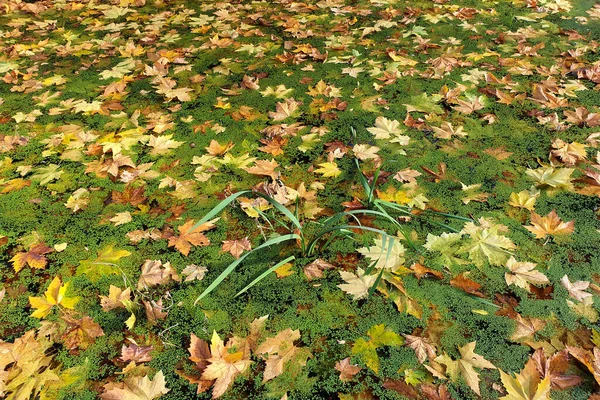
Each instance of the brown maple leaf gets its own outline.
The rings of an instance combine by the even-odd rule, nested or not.
[[[350,358],[349,357],[337,362],[334,368],[340,372],[339,379],[344,382],[351,381],[356,374],[363,368],[357,365],[350,364]]]
[[[186,256],[188,255],[192,245],[204,247],[210,244],[209,240],[202,232],[215,228],[215,222],[219,220],[219,217],[210,221],[204,223],[194,228],[194,220],[189,220],[184,224],[178,227],[179,236],[170,236],[168,246],[170,247],[174,247]]]
[[[131,289],[128,287],[124,290],[110,284],[109,291],[109,296],[99,296],[101,300],[101,306],[104,311],[109,311],[116,308],[125,308],[125,302],[131,300]]]
[[[85,349],[95,342],[96,338],[105,335],[100,325],[93,321],[92,317],[86,316],[81,319],[75,319],[67,315],[62,317],[67,324],[67,327],[65,331],[62,335],[62,339],[64,344],[67,349],[72,350],[77,349],[75,348]]]
[[[303,268],[303,271],[308,280],[310,281],[316,278],[323,278],[323,271],[327,269],[331,269],[335,268],[335,266],[319,258],[308,264]]]
[[[129,340],[132,342],[129,346],[123,345],[122,347],[120,360],[124,362],[132,361],[136,363],[141,363],[148,362],[152,360],[152,355],[149,353],[154,349],[153,346],[140,346],[131,339]]]
[[[138,283],[138,290],[142,290],[147,288],[169,283],[171,280],[179,282],[182,280],[169,262],[164,264],[159,260],[146,260],[141,270],[141,274]]]
[[[230,142],[224,144],[220,144],[216,140],[212,139],[208,147],[204,148],[207,150],[208,154],[215,156],[219,156],[224,154],[232,148],[234,147],[234,143]]]
[[[436,351],[435,347],[431,344],[427,338],[405,334],[403,334],[406,340],[405,344],[414,350],[417,357],[420,363],[424,363],[428,359],[433,360],[436,356]]]
[[[163,312],[164,309],[161,298],[158,302],[153,301],[148,301],[144,300],[143,303],[145,310],[146,315],[148,322],[152,325],[156,324],[157,320],[161,320],[166,318],[169,312]]]
[[[119,204],[130,204],[135,207],[142,203],[147,199],[144,197],[145,187],[143,186],[135,188],[128,185],[123,192],[113,191],[112,194],[112,202]]]
[[[478,290],[482,287],[482,285],[466,277],[467,273],[462,273],[451,280],[450,279],[450,284],[454,287],[462,290],[467,293],[472,294],[478,297],[485,298],[485,295]]]
[[[544,238],[548,235],[570,234],[574,232],[574,221],[564,222],[560,219],[554,209],[549,214],[543,217],[534,212],[531,213],[531,226],[525,226],[525,228],[535,235],[536,239]]]
[[[295,98],[289,98],[284,100],[284,102],[278,102],[276,105],[276,111],[268,113],[269,117],[276,121],[284,120],[295,115],[298,110],[298,106],[302,104],[302,102],[295,101]]]
[[[271,161],[263,160],[258,160],[255,162],[255,166],[243,169],[250,174],[259,175],[263,175],[271,177],[274,180],[279,177],[279,173],[274,170],[280,165],[273,158]]]
[[[299,365],[304,366],[311,353],[306,349],[298,347],[293,344],[296,340],[300,339],[300,331],[288,328],[278,333],[275,337],[267,338],[256,350],[256,354],[262,355],[266,360],[266,365],[263,379],[263,383],[268,381],[282,374],[285,366],[289,362],[294,362]]]
[[[39,243],[31,246],[27,252],[22,252],[15,254],[11,260],[9,260],[13,262],[13,266],[16,272],[19,272],[25,265],[29,265],[30,267],[38,269],[42,269],[46,267],[48,261],[45,255],[53,251],[53,249],[47,246],[43,243]]]
[[[589,127],[593,127],[600,126],[600,113],[590,113],[586,107],[582,106],[576,108],[575,111],[563,111],[566,117],[568,122],[576,124],[583,127],[585,124]]]
[[[569,353],[566,349],[556,353],[547,359],[543,349],[539,347],[533,355],[532,358],[538,371],[543,378],[549,377],[552,388],[556,390],[562,390],[581,384],[582,378],[576,375],[565,374],[566,370],[570,367],[569,358]]]
[[[246,238],[235,240],[224,240],[222,247],[222,252],[229,252],[233,257],[237,259],[240,257],[244,250],[248,251],[251,250],[251,244],[247,236]]]

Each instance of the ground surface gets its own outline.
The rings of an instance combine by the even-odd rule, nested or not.
[[[10,399],[94,399],[176,399],[205,398],[242,399],[382,399],[413,398],[436,399],[586,399],[597,390],[600,377],[599,295],[600,291],[600,157],[598,152],[600,117],[600,7],[587,0],[470,1],[336,0],[313,2],[205,2],[125,0],[109,2],[22,1],[0,0],[0,233],[2,285],[0,295],[0,392]],[[278,242],[249,255],[211,292],[193,304],[232,262],[269,240]],[[212,218],[201,219],[226,196],[249,188],[265,196],[247,192]],[[235,294],[272,266],[278,267],[237,298]]]

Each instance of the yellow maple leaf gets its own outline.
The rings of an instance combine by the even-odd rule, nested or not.
[[[79,297],[66,297],[66,293],[69,285],[69,282],[62,285],[59,277],[55,277],[44,294],[44,297],[29,297],[29,300],[32,307],[36,309],[30,316],[40,319],[46,317],[54,306],[62,307],[70,309],[73,309],[75,305],[79,301]]]
[[[342,172],[338,167],[336,163],[334,162],[325,162],[317,165],[321,168],[319,168],[314,171],[323,175],[323,177],[335,177],[339,176]]]
[[[510,375],[500,370],[500,374],[502,382],[507,391],[507,395],[500,398],[502,400],[541,400],[550,399],[549,395],[551,384],[549,375],[542,380],[538,371],[534,360],[530,359],[522,370],[514,378]]]
[[[246,358],[243,351],[229,353],[229,342],[227,347],[223,341],[214,330],[213,332],[210,349],[212,356],[208,360],[210,363],[203,372],[201,378],[203,380],[215,380],[212,396],[213,400],[223,395],[238,375],[242,374],[252,364],[251,360]]]
[[[477,342],[471,342],[458,349],[461,355],[461,358],[457,360],[453,360],[446,354],[437,357],[435,361],[446,366],[446,373],[452,381],[456,381],[460,375],[462,376],[467,384],[476,394],[480,395],[479,383],[480,381],[478,372],[476,372],[474,368],[497,369],[493,364],[486,360],[480,355],[473,353]]]

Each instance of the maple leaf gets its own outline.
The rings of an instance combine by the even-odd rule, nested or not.
[[[569,111],[567,110],[563,112],[567,118],[567,122],[573,123],[577,125],[582,126],[586,125],[589,127],[593,127],[600,126],[600,113],[590,113],[586,107],[581,106],[576,108],[575,111]]]
[[[586,319],[592,323],[596,323],[600,319],[599,315],[594,306],[594,301],[592,297],[587,297],[580,302],[576,303],[567,299],[566,302],[570,309],[578,315]]]
[[[90,193],[86,188],[81,188],[73,192],[64,205],[68,208],[74,213],[80,210],[86,209],[90,200]]]
[[[251,250],[251,244],[247,237],[237,240],[223,240],[222,252],[229,252],[233,257],[237,259],[240,257],[244,250],[248,251]]]
[[[349,356],[346,358],[337,362],[334,368],[340,372],[339,379],[344,382],[351,381],[356,374],[362,369],[360,366],[351,364]]]
[[[376,118],[375,122],[375,126],[367,129],[367,130],[374,135],[375,139],[389,139],[393,137],[404,137],[408,142],[408,137],[402,135],[404,132],[400,126],[400,122],[396,120],[390,120],[382,116]]]
[[[79,301],[79,297],[67,297],[66,294],[69,284],[68,282],[61,286],[61,280],[59,277],[55,277],[52,281],[44,294],[44,297],[29,297],[29,300],[32,307],[36,309],[30,316],[41,319],[47,316],[54,306],[61,306],[68,309],[73,309],[75,305]]]
[[[13,266],[15,270],[15,272],[19,272],[25,265],[29,265],[30,267],[38,269],[42,269],[46,267],[48,260],[44,255],[49,253],[54,250],[43,243],[37,243],[39,244],[32,245],[27,252],[22,252],[18,253],[13,256],[10,261],[13,262]]]
[[[567,168],[542,167],[535,170],[528,169],[526,172],[527,175],[537,182],[539,186],[547,186],[556,189],[572,190],[573,186],[571,182],[571,175],[575,169]]]
[[[31,185],[31,181],[21,178],[16,178],[8,181],[9,182],[4,183],[4,186],[0,192],[0,193],[4,194],[20,190]]]
[[[375,146],[371,146],[364,144],[356,144],[352,149],[356,158],[360,160],[365,160],[372,159],[376,160],[380,159],[380,155],[375,154],[381,149]]]
[[[310,281],[314,279],[323,277],[323,271],[327,269],[331,269],[335,268],[335,266],[319,258],[304,266],[303,271],[308,280]]]
[[[565,374],[566,370],[570,368],[569,357],[569,353],[566,349],[556,353],[548,358],[545,356],[543,348],[538,348],[531,358],[535,362],[536,368],[542,377],[550,379],[551,387],[558,390],[563,390],[570,387],[581,384],[582,378],[576,375]]]
[[[465,251],[469,253],[469,258],[475,265],[479,267],[483,266],[486,259],[492,265],[502,265],[507,259],[510,254],[510,250],[516,249],[516,245],[507,237],[499,234],[501,227],[500,225],[494,225],[488,226],[484,225],[478,226],[472,223],[467,223],[462,232],[468,234],[470,238],[461,248],[460,251]]]
[[[75,319],[67,315],[62,318],[67,323],[67,327],[65,331],[62,335],[62,339],[64,344],[67,349],[72,350],[77,349],[75,348],[85,349],[95,342],[96,338],[105,335],[102,329],[91,317],[86,316],[81,319]]]
[[[403,335],[406,340],[406,345],[414,350],[418,360],[421,363],[425,362],[428,358],[431,360],[435,359],[436,355],[435,347],[431,344],[427,338],[405,334]]]
[[[366,340],[362,338],[357,339],[352,348],[352,354],[359,356],[371,370],[378,374],[380,363],[379,357],[377,353],[377,349],[384,346],[399,346],[403,344],[403,339],[397,334],[383,324],[379,324],[371,327],[367,332],[370,340]]]
[[[575,142],[567,143],[557,138],[553,140],[552,145],[553,149],[550,153],[551,157],[561,160],[566,166],[573,166],[578,163],[586,159],[587,155],[585,145]]]
[[[52,181],[60,178],[64,172],[60,170],[60,166],[55,164],[51,164],[46,167],[41,167],[37,169],[37,173],[31,176],[31,180],[35,181],[39,181],[40,186],[46,185]]]
[[[295,116],[297,114],[299,105],[303,102],[298,102],[293,99],[295,98],[288,98],[281,102],[276,103],[276,111],[268,113],[269,117],[276,121],[284,120],[291,117]]]
[[[155,325],[158,320],[165,319],[169,313],[163,311],[164,309],[162,299],[161,299],[157,301],[152,300],[150,301],[143,300],[142,303],[144,306],[146,317],[150,325]],[[131,313],[134,317],[135,319],[135,314]]]
[[[266,361],[266,365],[263,378],[263,383],[268,381],[284,373],[284,369],[289,362],[299,366],[304,366],[311,354],[307,349],[298,347],[294,345],[294,341],[300,339],[300,331],[288,328],[278,332],[276,336],[268,338],[256,348],[255,353],[262,355]]]
[[[404,183],[412,184],[416,184],[417,183],[416,179],[417,177],[422,175],[421,173],[415,170],[413,170],[409,168],[406,168],[402,170],[397,172],[393,177],[394,179]]]
[[[451,139],[453,136],[466,137],[468,133],[463,130],[464,128],[463,126],[459,126],[455,128],[451,123],[447,122],[443,122],[440,127],[434,127],[430,128],[434,131],[434,137],[440,139]]]
[[[104,392],[99,397],[106,400],[154,400],[171,391],[166,386],[166,382],[161,369],[151,380],[147,375],[143,377],[129,377],[122,382],[116,383],[112,382],[104,385]]]
[[[124,343],[121,350],[121,356],[119,359],[124,362],[132,361],[136,363],[142,363],[151,361],[152,359],[151,351],[153,351],[153,346],[140,346],[132,339],[128,339],[132,342],[127,347]]]
[[[131,300],[131,289],[128,287],[124,290],[110,284],[109,291],[109,296],[99,296],[101,300],[101,306],[104,311],[109,311],[116,308],[126,308],[125,303]]]
[[[508,394],[500,398],[502,400],[541,400],[550,399],[549,395],[550,389],[550,377],[541,378],[534,361],[530,359],[522,370],[514,377],[505,373],[504,371],[500,370],[500,374],[502,382]]]
[[[323,177],[335,177],[339,176],[342,172],[338,167],[336,163],[334,162],[324,162],[326,163],[321,163],[317,165],[321,168],[319,168],[315,170],[315,172],[323,175]]]
[[[152,148],[149,155],[155,156],[168,154],[171,150],[179,147],[185,142],[176,141],[171,139],[173,135],[156,136],[150,135],[147,145]]]
[[[38,336],[36,341],[34,330],[30,330],[10,343],[0,340],[0,389],[4,398],[16,400],[34,398],[39,394],[40,398],[44,398],[43,390],[48,390],[51,383],[58,382],[60,378],[57,374],[57,369],[49,368],[53,358],[46,354],[52,343]]]
[[[478,290],[482,287],[482,285],[472,280],[467,277],[471,272],[463,272],[454,278],[450,280],[450,285],[457,288],[462,290],[467,293],[483,298],[486,296]]]
[[[476,341],[468,343],[464,346],[459,348],[461,358],[457,360],[453,360],[448,356],[446,354],[436,357],[435,361],[446,366],[446,374],[449,375],[452,381],[457,381],[460,375],[462,376],[467,384],[476,394],[480,395],[479,382],[479,375],[475,370],[475,368],[489,369],[497,369],[494,365],[482,357],[474,352],[476,345]]]
[[[202,280],[208,270],[206,267],[193,264],[187,266],[182,270],[181,274],[186,277],[184,282],[190,282],[196,280]]]
[[[574,221],[564,222],[560,219],[554,209],[549,214],[543,217],[534,212],[531,213],[531,226],[525,226],[525,228],[535,235],[536,239],[544,238],[548,235],[572,234],[574,230]]]
[[[515,258],[512,255],[508,261],[507,260],[506,267],[512,272],[508,273],[505,273],[505,278],[507,285],[514,285],[522,288],[529,292],[530,292],[530,284],[535,285],[541,285],[549,283],[548,279],[544,274],[534,269],[538,264],[526,262],[517,262]]]
[[[406,250],[399,240],[391,237],[384,238],[381,234],[378,238],[374,239],[375,246],[359,248],[358,252],[364,256],[372,262],[376,262],[375,268],[380,269],[386,269],[394,272],[403,266],[405,260],[404,255]]]
[[[160,285],[169,283],[171,280],[179,282],[181,280],[175,269],[171,266],[170,261],[164,264],[159,260],[146,260],[141,270],[141,274],[137,286],[138,290],[141,290]]]
[[[173,236],[169,238],[168,247],[174,247],[186,256],[188,255],[192,245],[197,246],[206,246],[210,244],[209,240],[202,232],[215,228],[215,222],[219,220],[219,218],[217,218],[200,225],[193,229],[194,225],[194,220],[189,220],[184,224],[178,227],[179,236]]]
[[[511,193],[509,200],[509,205],[514,206],[512,207],[522,208],[526,209],[530,211],[534,211],[534,207],[537,199],[540,193],[539,190],[531,191],[524,190],[516,194],[515,192]]]
[[[594,347],[592,351],[585,349],[577,347],[567,345],[565,346],[566,350],[580,362],[593,374],[594,378],[599,385],[600,383],[600,348]]]
[[[89,259],[80,261],[80,264],[77,269],[76,274],[79,275],[85,274],[90,280],[95,281],[99,279],[104,275],[113,274],[117,274],[120,272],[115,263],[119,261],[121,258],[130,256],[131,252],[124,250],[115,250],[114,245],[110,244],[99,251],[96,259]]]
[[[279,177],[279,173],[274,170],[280,165],[273,158],[271,161],[263,160],[256,160],[255,166],[246,168],[243,169],[250,174],[259,175],[263,175],[271,177],[271,179],[275,180]]]
[[[530,340],[534,337],[535,333],[542,330],[546,325],[546,324],[543,320],[535,318],[524,318],[518,313],[515,320],[517,324],[516,328],[510,338],[512,341],[518,342],[525,338],[525,339]]]
[[[356,275],[350,272],[344,271],[339,271],[341,278],[347,283],[345,284],[336,285],[343,291],[353,296],[354,300],[357,300],[368,296],[369,291],[377,279],[377,275],[365,275],[365,271],[358,267]]]
[[[590,282],[586,281],[581,281],[571,282],[566,274],[561,279],[561,284],[568,292],[571,297],[579,301],[582,301],[587,298],[592,296],[592,294],[584,291],[589,288]]]
[[[126,211],[126,212],[117,213],[114,217],[109,219],[109,221],[113,222],[115,226],[119,226],[125,224],[126,224],[132,221],[132,217],[130,212]]]
[[[219,156],[224,154],[228,152],[230,149],[234,147],[234,146],[233,142],[229,142],[222,145],[217,141],[213,139],[210,143],[209,146],[205,147],[209,155],[215,156]]]
[[[205,368],[200,379],[210,381],[215,380],[212,394],[212,398],[215,399],[223,395],[228,388],[232,384],[236,377],[246,371],[252,363],[251,359],[244,358],[244,353],[240,351],[230,353],[228,347],[226,347],[221,339],[214,330],[211,341],[211,357],[207,361],[211,363]]]

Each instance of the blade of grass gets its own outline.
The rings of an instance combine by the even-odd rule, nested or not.
[[[237,297],[244,293],[253,286],[259,282],[272,272],[288,262],[289,262],[295,259],[295,256],[291,256],[281,261],[265,271],[235,295],[234,297]]]
[[[301,240],[300,236],[296,234],[289,234],[270,239],[254,249],[247,253],[243,254],[240,258],[236,260],[227,267],[198,297],[193,304],[195,305],[203,298],[214,290],[235,268],[238,265],[247,257],[252,254],[264,248],[287,241],[294,240]]]

